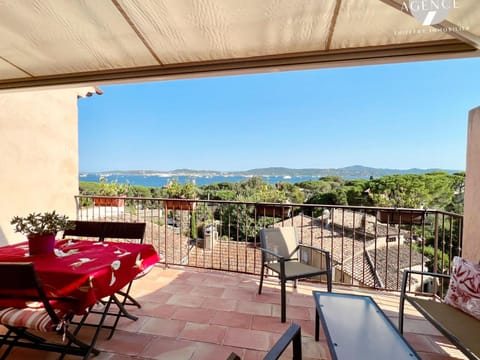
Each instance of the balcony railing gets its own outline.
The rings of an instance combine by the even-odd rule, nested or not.
[[[147,226],[144,242],[153,244],[161,256],[161,262],[166,265],[179,265],[252,274],[260,274],[261,258],[258,235],[259,229],[270,226],[295,226],[299,242],[325,249],[331,252],[334,271],[334,282],[348,285],[389,290],[399,290],[403,269],[412,269],[448,272],[450,259],[461,254],[463,216],[445,211],[352,206],[263,203],[211,200],[180,200],[156,198],[124,198],[110,205],[106,201],[100,202],[101,206],[94,205],[94,196],[76,196],[77,204],[77,219],[82,220],[95,220],[145,222]],[[419,279],[413,286],[412,291],[421,291],[428,287],[428,279]],[[322,260],[313,258],[307,260],[314,263]]]

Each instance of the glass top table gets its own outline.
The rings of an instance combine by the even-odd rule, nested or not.
[[[316,305],[315,340],[319,341],[319,320],[321,320],[327,339],[332,359],[386,359],[390,360],[421,359],[400,334],[397,329],[382,311],[371,297],[367,296],[322,292],[313,290],[313,295]]]

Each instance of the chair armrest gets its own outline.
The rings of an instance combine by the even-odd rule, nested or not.
[[[260,247],[260,249],[262,252],[262,254],[266,253],[278,259],[278,261],[284,261],[285,259],[284,257],[268,249]]]
[[[450,275],[439,273],[428,272],[415,270],[404,270],[403,275],[401,293],[401,299],[405,298],[407,284],[409,275],[414,274],[426,276],[449,279]]]
[[[450,275],[446,274],[429,272],[413,270],[404,270],[404,276],[408,276],[408,274],[415,274],[427,276],[437,277],[449,279],[450,277]]]
[[[404,307],[405,301],[407,298],[406,291],[408,280],[409,275],[412,274],[441,278],[448,279],[450,278],[450,275],[439,273],[427,272],[415,270],[404,270],[403,275],[401,291],[400,297],[399,308],[399,330],[402,335],[403,333],[403,327]]]
[[[303,244],[299,244],[297,247],[297,249],[301,247],[324,253],[326,255],[329,257],[330,257],[330,252],[327,250],[326,250],[316,247],[309,245]]]
[[[299,244],[294,252],[298,251],[297,250],[302,248],[314,251],[319,252],[324,254],[326,259],[327,271],[330,271],[331,267],[331,261],[330,252],[326,250],[316,247],[310,245],[300,244]]]

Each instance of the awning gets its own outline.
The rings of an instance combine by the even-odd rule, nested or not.
[[[107,84],[131,81],[144,81],[230,74],[370,64],[477,56],[480,54],[480,4],[478,0],[235,0],[110,0],[82,1],[60,0],[2,1],[0,5],[0,90],[42,86]]]

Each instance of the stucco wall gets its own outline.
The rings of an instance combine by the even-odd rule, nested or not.
[[[77,89],[62,89],[30,92],[0,93],[0,239],[0,245],[26,240],[23,235],[14,233],[10,220],[14,215],[25,215],[33,211],[39,212],[54,210],[75,219],[75,202],[74,195],[78,193],[78,142]]]
[[[480,261],[480,106],[470,111],[469,116],[467,140],[467,153],[466,170],[465,189],[464,212],[464,221],[463,248],[462,255],[466,258],[476,262]]]

